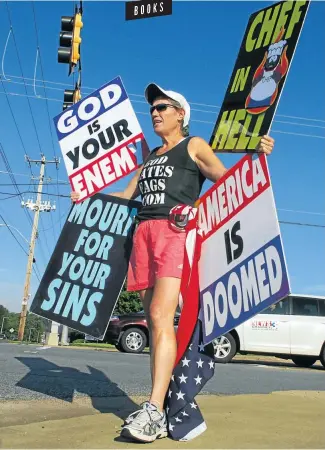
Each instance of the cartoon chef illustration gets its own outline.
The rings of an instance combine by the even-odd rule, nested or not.
[[[282,40],[285,30],[281,29],[280,33],[274,43],[269,46],[261,63],[254,74],[252,82],[252,88],[246,100],[245,105],[246,110],[251,114],[259,114],[264,112],[273,104],[277,97],[278,93],[278,85],[286,73],[289,65],[286,53],[287,49],[287,40]]]

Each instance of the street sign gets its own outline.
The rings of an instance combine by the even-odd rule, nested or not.
[[[14,329],[12,328],[10,328],[9,332],[12,333],[14,332]]]
[[[91,336],[97,339],[103,339],[111,316],[125,280],[132,245],[133,219],[141,203],[103,194],[96,194],[83,202],[72,206],[55,248],[30,308],[31,312]]]
[[[265,154],[258,156],[246,155],[201,197],[198,214],[198,220],[202,235],[202,245],[199,266],[199,282],[200,298],[203,326],[203,340],[206,345],[217,337],[229,331],[288,295],[290,291],[288,275],[267,163]]]
[[[310,1],[294,1],[290,0],[273,4],[255,13],[250,16],[225,96],[223,103],[219,112],[215,126],[210,139],[210,145],[215,152],[251,152],[255,150],[262,135],[268,134],[294,54],[309,6]]]
[[[157,1],[147,0],[140,0],[134,1],[127,1],[125,4],[125,16],[126,20],[131,20],[145,18],[149,18],[163,16],[172,14],[172,0],[161,0]]]
[[[143,133],[120,77],[117,77],[89,95],[79,102],[68,108],[54,119],[55,126],[59,142],[72,190],[80,193],[79,203],[125,176],[136,170],[148,154],[149,150]]]

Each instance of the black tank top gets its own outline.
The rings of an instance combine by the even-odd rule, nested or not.
[[[187,137],[170,150],[162,155],[155,155],[160,147],[155,148],[148,157],[140,174],[138,182],[138,186],[141,193],[142,205],[137,216],[139,220],[160,219],[167,219],[171,208],[179,204],[184,204],[193,206],[200,194],[205,178],[200,172],[198,167],[188,153],[188,145],[191,137]]]

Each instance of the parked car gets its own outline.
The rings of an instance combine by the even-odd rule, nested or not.
[[[238,353],[243,354],[249,353],[275,356],[285,359],[290,359],[299,367],[310,367],[319,359],[325,368],[325,297],[297,295],[293,294],[275,304],[214,341],[216,362],[227,363]]]
[[[325,297],[321,297],[297,295],[290,295],[229,332],[219,337],[213,341],[215,352],[215,363],[229,363],[236,354],[256,354],[276,356],[285,359],[291,359],[297,366],[308,367],[312,365],[319,359],[325,368]],[[116,345],[120,351],[140,354],[149,343],[149,334],[144,312],[112,317],[104,340]],[[179,312],[175,317],[175,328],[178,324]]]
[[[149,343],[149,335],[147,323],[144,312],[141,311],[137,313],[126,314],[118,316],[112,316],[107,330],[105,336],[105,341],[115,345],[118,350],[130,353],[141,353]],[[179,313],[176,313],[174,320],[175,327],[177,327],[179,319]]]
[[[3,333],[0,333],[0,340],[7,340],[7,336]]]

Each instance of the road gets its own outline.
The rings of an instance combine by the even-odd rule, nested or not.
[[[54,399],[71,400],[80,396],[97,397],[144,396],[149,394],[150,379],[149,372],[149,359],[148,354],[133,355],[116,352],[107,352],[81,349],[63,348],[45,348],[29,345],[22,345],[3,343],[0,347],[0,365],[1,369],[0,390],[0,399],[20,399],[24,400],[43,399]],[[312,391],[325,391],[324,370],[321,366],[315,366],[310,369],[300,369],[285,363],[284,367],[271,363],[251,362],[238,360],[226,365],[216,364],[215,376],[209,381],[201,392],[203,394],[231,395],[236,394],[265,394],[276,391],[291,391],[295,390]]]

